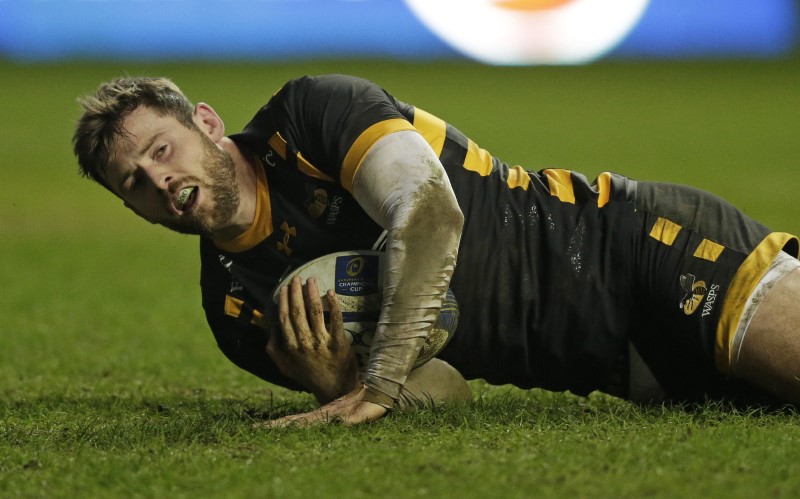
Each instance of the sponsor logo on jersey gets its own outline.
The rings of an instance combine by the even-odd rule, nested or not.
[[[319,218],[325,211],[328,207],[328,194],[324,189],[318,188],[313,190],[313,192],[310,198],[306,200],[305,206],[307,213],[313,218]]]
[[[290,246],[291,238],[297,236],[297,231],[296,227],[290,227],[286,221],[281,223],[281,229],[284,234],[282,241],[277,242],[277,246],[278,250],[284,252],[288,257],[294,252]]]
[[[696,312],[705,298],[705,304],[703,305],[702,316],[705,317],[711,314],[715,305],[719,292],[719,285],[715,284],[707,285],[705,281],[698,281],[693,274],[689,273],[680,276],[680,284],[683,291],[684,295],[680,302],[679,307],[683,310],[686,315],[691,315]]]
[[[330,205],[330,210],[327,219],[327,225],[334,225],[337,221],[340,210],[343,203],[343,197],[338,195],[334,195]]]
[[[711,314],[715,304],[716,300],[719,295],[719,285],[715,284],[711,284],[708,290],[705,303],[703,306],[702,316],[704,317]]]

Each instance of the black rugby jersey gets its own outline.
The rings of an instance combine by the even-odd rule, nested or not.
[[[203,307],[220,348],[237,365],[270,382],[293,388],[300,388],[280,374],[263,349],[267,340],[266,324],[276,319],[271,294],[286,269],[334,251],[369,249],[383,231],[351,197],[352,184],[362,158],[377,139],[399,130],[417,130],[439,155],[466,220],[451,286],[462,312],[456,335],[441,355],[468,379],[483,378],[492,383],[587,393],[614,383],[619,358],[628,347],[623,332],[627,323],[628,283],[616,273],[626,275],[631,262],[619,261],[616,232],[631,223],[631,203],[615,203],[630,199],[636,183],[614,174],[602,174],[593,185],[577,173],[554,169],[533,173],[495,158],[453,127],[432,114],[399,101],[373,83],[353,77],[328,75],[288,81],[258,112],[241,133],[230,136],[245,153],[259,159],[257,208],[254,225],[237,239],[221,246],[201,238]]]

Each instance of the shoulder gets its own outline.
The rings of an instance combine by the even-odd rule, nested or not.
[[[342,74],[323,74],[321,75],[307,75],[290,80],[282,87],[279,93],[286,91],[314,91],[327,90],[340,91],[344,90],[377,87],[376,84],[366,79],[355,76]]]
[[[273,97],[273,101],[283,103],[288,106],[300,106],[304,108],[325,107],[357,102],[371,96],[384,99],[388,96],[384,89],[372,81],[355,76],[340,74],[325,74],[313,76],[308,75],[288,81]]]

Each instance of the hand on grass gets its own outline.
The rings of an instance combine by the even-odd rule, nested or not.
[[[342,314],[335,292],[329,290],[326,295],[329,307],[330,324],[327,328],[324,319],[322,302],[315,280],[309,277],[304,291],[301,279],[296,276],[288,287],[281,288],[279,296],[279,312],[280,330],[278,334],[272,334],[266,346],[267,353],[283,374],[298,382],[312,392],[320,403],[326,403],[360,386],[358,367],[355,355],[344,332]]]
[[[335,424],[354,425],[370,422],[378,419],[386,414],[388,410],[380,405],[363,400],[367,392],[366,386],[361,385],[346,395],[310,412],[286,416],[278,419],[266,422],[265,426],[272,428],[292,426],[310,426],[335,423]]]

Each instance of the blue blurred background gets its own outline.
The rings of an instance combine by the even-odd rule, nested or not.
[[[601,58],[641,58],[778,57],[792,52],[796,46],[798,26],[797,3],[793,0],[561,0],[153,0],[0,0],[0,57],[16,61],[111,60],[295,61],[299,59],[354,58],[417,60],[473,58],[491,64],[549,64],[584,62]],[[464,46],[463,40],[484,43],[505,35],[516,37],[513,43],[535,46],[523,56],[495,57],[493,53],[476,55]],[[597,42],[583,36],[593,31],[587,23],[610,27],[620,15],[630,18],[614,35]],[[576,18],[554,17],[529,28],[521,21],[512,31],[500,16],[513,15],[517,20],[561,11]],[[560,55],[553,39],[586,39],[580,56]],[[479,25],[468,25],[469,9],[485,9],[476,13]],[[545,25],[548,37],[541,34]]]

